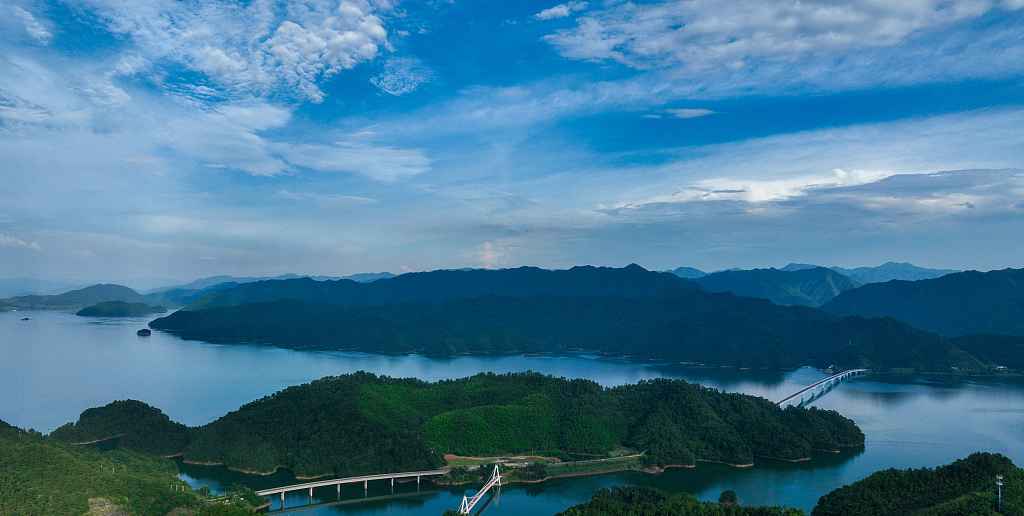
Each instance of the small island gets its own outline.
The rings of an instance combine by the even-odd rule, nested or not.
[[[162,306],[154,306],[143,303],[132,303],[120,301],[109,301],[95,304],[79,310],[75,315],[89,317],[139,317],[153,314],[166,312],[166,308]]]

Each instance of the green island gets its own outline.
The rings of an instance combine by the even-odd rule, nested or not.
[[[533,373],[481,374],[461,379],[429,382],[356,373],[291,387],[248,404],[202,427],[188,428],[171,421],[158,410],[138,402],[124,401],[85,411],[78,422],[58,428],[51,437],[70,442],[87,442],[118,437],[125,448],[163,455],[180,455],[186,462],[222,465],[242,472],[268,474],[284,467],[302,479],[431,469],[444,466],[446,456],[453,459],[453,482],[465,470],[498,457],[531,456],[537,459],[504,461],[518,464],[509,479],[535,480],[561,474],[571,475],[627,469],[657,469],[674,466],[693,467],[700,461],[712,461],[747,467],[762,459],[799,461],[809,459],[817,449],[830,451],[863,446],[865,436],[853,422],[832,411],[791,407],[782,410],[768,400],[747,395],[727,393],[678,380],[652,380],[608,389],[588,380],[570,380]]]
[[[0,507],[0,514],[25,516],[84,515],[93,516],[174,514],[178,516],[238,516],[252,513],[263,502],[248,489],[234,489],[224,496],[212,498],[205,493],[194,491],[177,477],[177,468],[173,461],[128,449],[99,450],[93,447],[73,445],[16,428],[0,421]]]
[[[157,313],[163,313],[167,311],[165,307],[161,306],[155,306],[144,303],[133,303],[121,301],[105,301],[88,306],[76,312],[76,315],[90,317],[138,317],[145,316]]]

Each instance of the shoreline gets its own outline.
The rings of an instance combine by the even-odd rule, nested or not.
[[[660,357],[644,356],[579,349],[569,349],[555,352],[545,351],[513,350],[501,352],[463,352],[447,354],[424,353],[416,350],[400,352],[369,351],[352,348],[335,348],[320,346],[296,346],[259,341],[221,339],[167,328],[156,328],[146,325],[154,330],[174,336],[186,341],[196,341],[215,345],[268,347],[301,352],[324,353],[356,353],[389,357],[416,356],[431,359],[449,359],[465,357],[585,357],[589,356],[599,360],[621,360],[636,363],[647,363],[655,365],[665,365],[707,370],[728,369],[743,371],[789,372],[804,367],[810,367],[821,370],[826,368],[808,364],[804,364],[781,367],[738,367],[734,365],[706,363]],[[964,378],[989,378],[1024,377],[1024,370],[992,371],[987,372],[969,371],[928,371],[891,369],[887,370],[871,371],[872,375],[903,377],[916,375]]]
[[[660,475],[671,469],[684,469],[693,470],[698,468],[699,463],[722,465],[737,469],[751,469],[758,465],[754,462],[738,464],[709,459],[696,459],[694,464],[678,464],[656,465],[636,467],[622,467],[603,470],[585,471],[551,475],[538,479],[513,479],[503,480],[503,484],[510,485],[516,484],[531,485],[541,484],[548,481],[569,478],[593,476],[633,471],[650,475]],[[178,458],[183,463],[190,465],[209,467],[221,467],[232,472],[255,476],[265,477],[273,475],[283,470],[291,472],[287,467],[278,466],[272,471],[256,471],[230,466],[220,462],[193,461],[182,458],[181,454],[166,457],[171,459]],[[476,483],[477,479],[462,481],[446,481],[444,476],[431,481],[436,485],[444,487],[454,487]],[[762,459],[794,463],[813,462],[814,456],[791,459],[763,456]],[[329,474],[312,476],[292,474],[296,481],[313,481],[333,476]],[[823,453],[839,454],[844,450],[814,450]]]

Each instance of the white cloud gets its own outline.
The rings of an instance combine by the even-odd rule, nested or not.
[[[23,25],[25,32],[39,43],[44,45],[49,44],[53,35],[50,29],[45,25],[30,12],[19,6],[15,5],[10,7],[12,13]]]
[[[392,9],[389,2],[365,0],[306,0],[291,2],[275,0],[257,0],[244,5],[221,0],[209,2],[184,2],[96,0],[77,0],[81,4],[96,12],[113,32],[130,35],[140,56],[151,62],[180,64],[202,73],[229,92],[260,95],[274,93],[320,102],[324,95],[317,84],[320,80],[374,58],[382,48],[388,47],[387,32],[380,14]]]
[[[10,235],[0,233],[0,247],[15,248],[28,249],[36,251],[40,251],[41,247],[36,241],[29,241]]]
[[[702,117],[715,114],[715,111],[707,109],[697,108],[677,108],[675,109],[667,109],[666,112],[674,117],[682,119],[689,119]]]
[[[277,196],[283,199],[302,202],[311,202],[327,206],[339,207],[356,206],[376,203],[378,200],[368,197],[340,194],[309,192],[299,192],[282,189],[277,192]]]
[[[1023,68],[1024,46],[1018,36],[1019,13],[1004,10],[1017,8],[1016,2],[998,2],[987,0],[920,0],[912,2],[882,2],[863,0],[841,3],[819,0],[799,2],[764,2],[757,0],[724,3],[711,0],[675,0],[651,4],[617,3],[579,17],[575,27],[559,30],[544,38],[568,58],[617,62],[639,69],[657,69],[671,74],[667,79],[680,83],[697,83],[697,91],[723,92],[758,87],[774,91],[795,84],[837,88],[937,80],[966,77],[997,77]],[[990,12],[1002,15],[982,29],[972,28],[971,24]]]
[[[430,170],[431,163],[424,153],[418,150],[371,144],[360,141],[340,141],[332,145],[310,144],[281,144],[277,146],[280,153],[290,164],[321,171],[345,172],[359,174],[378,181],[391,182],[421,174]]]
[[[288,170],[288,164],[273,152],[273,141],[259,134],[263,131],[284,126],[292,118],[289,110],[263,103],[246,103],[235,105],[225,105],[214,111],[202,113],[197,116],[175,116],[165,122],[155,136],[155,143],[172,149],[184,156],[191,158],[208,167],[238,169],[254,175],[270,176],[280,174]]]
[[[617,182],[599,189],[595,196],[607,198],[597,203],[602,210],[641,210],[651,206],[737,202],[751,205],[780,203],[811,196],[821,196],[823,192],[852,192],[858,186],[879,183],[900,175],[921,174],[936,170],[995,169],[1012,168],[1018,164],[1024,148],[1024,137],[1017,127],[1024,122],[1024,110],[973,112],[902,121],[816,130],[683,150],[677,159],[661,166],[641,168],[635,174],[646,179],[627,189]],[[985,204],[966,197],[959,198],[954,187],[941,202],[929,194],[921,206],[936,205]],[[898,196],[910,198],[917,196],[924,181]],[[849,204],[870,197],[850,194]],[[1019,185],[1007,195],[1023,195],[1024,187]]]
[[[560,4],[543,10],[535,14],[534,17],[539,20],[547,20],[567,17],[576,12],[581,11],[587,8],[589,2],[583,1],[571,1],[566,3]]]
[[[410,58],[392,58],[387,60],[381,73],[369,79],[371,83],[384,92],[394,96],[400,96],[413,92],[423,84],[430,81],[434,73],[418,59]]]

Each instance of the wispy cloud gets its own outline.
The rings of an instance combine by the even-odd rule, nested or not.
[[[832,88],[942,80],[951,78],[1000,76],[1023,68],[1024,45],[1016,35],[1021,13],[1020,2],[963,0],[879,3],[865,0],[837,4],[825,1],[791,2],[762,2],[755,0],[726,4],[707,0],[687,1],[674,0],[656,3],[616,3],[578,18],[576,26],[556,31],[544,38],[567,58],[618,62],[635,69],[668,71],[680,82],[696,81],[711,93],[746,87],[776,89],[795,84]],[[991,13],[982,32],[970,25]]]
[[[17,5],[9,6],[11,14],[23,24],[25,32],[37,42],[44,45],[49,44],[53,36],[52,31],[41,21],[29,11],[22,7]]]
[[[666,112],[676,118],[685,119],[699,118],[710,115],[715,114],[715,111],[707,109],[697,108],[675,108],[673,109],[667,109]]]
[[[338,141],[332,145],[312,144],[280,144],[275,147],[290,164],[321,171],[340,172],[359,174],[378,181],[391,182],[421,174],[430,170],[431,161],[422,151],[382,145],[375,145],[360,141]]]
[[[0,233],[0,247],[14,248],[19,249],[27,249],[37,251],[39,251],[43,248],[35,241],[29,241],[10,235]]]
[[[548,20],[561,18],[565,18],[576,12],[584,10],[588,7],[588,2],[584,1],[572,1],[565,3],[556,5],[545,9],[535,14],[534,17],[539,20]]]
[[[357,206],[376,203],[377,199],[361,196],[328,193],[308,192],[299,192],[282,189],[277,194],[279,198],[301,202],[310,202],[328,206],[342,207],[347,206]]]

